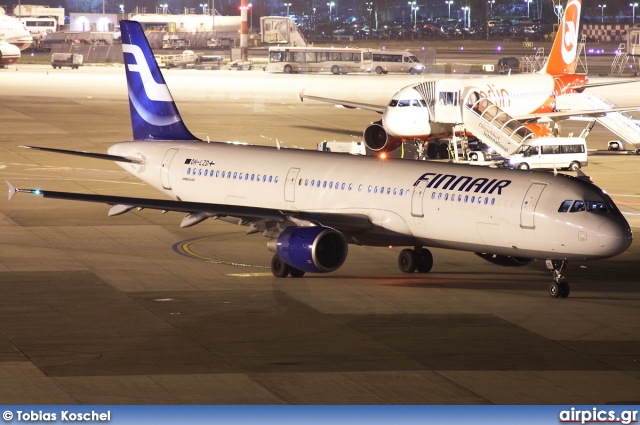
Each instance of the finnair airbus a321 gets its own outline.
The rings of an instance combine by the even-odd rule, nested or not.
[[[535,259],[545,259],[554,276],[548,292],[554,297],[568,297],[569,288],[561,273],[567,261],[604,259],[623,253],[633,241],[629,225],[610,197],[601,189],[587,181],[564,175],[453,164],[413,162],[269,147],[203,142],[192,135],[182,121],[139,23],[122,20],[121,27],[134,140],[113,145],[103,154],[44,148],[37,149],[111,160],[172,199],[149,199],[16,188],[8,182],[10,199],[17,193],[27,192],[49,198],[103,203],[113,205],[108,215],[118,215],[138,207],[187,213],[180,226],[189,227],[210,217],[248,226],[247,234],[260,232],[271,240],[266,244],[274,253],[271,268],[276,277],[300,277],[306,272],[324,273],[337,270],[345,262],[349,244],[373,246],[408,246],[399,254],[398,263],[402,272],[430,272],[434,260],[426,246],[474,252],[482,258],[500,265],[524,265]],[[442,222],[455,222],[457,226],[442,226]]]

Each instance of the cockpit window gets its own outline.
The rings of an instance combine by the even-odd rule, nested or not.
[[[421,106],[420,102],[416,99],[413,99],[412,102],[412,106],[421,107]]]
[[[389,105],[390,107],[394,107],[397,106],[398,102],[398,101],[394,99],[392,100],[391,101]]]
[[[563,213],[568,211],[573,201],[571,200],[564,200],[558,210],[558,212],[563,212]]]
[[[398,106],[401,107],[403,107],[410,106],[411,102],[411,100],[408,100],[404,99],[406,100],[401,100],[398,102]]]
[[[576,200],[570,210],[571,213],[576,212],[584,211],[585,210],[585,206],[584,201],[580,200]]]
[[[607,208],[604,202],[600,201],[585,201],[586,205],[586,210],[592,212],[598,212],[602,213],[607,212]]]

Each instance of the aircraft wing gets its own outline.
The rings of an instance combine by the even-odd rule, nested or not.
[[[613,85],[624,84],[639,82],[640,82],[640,78],[635,78],[631,79],[628,79],[612,81],[604,82],[589,83],[579,87],[581,88],[579,89],[584,89],[596,87],[600,87]]]
[[[363,103],[347,101],[316,96],[306,95],[304,93],[304,89],[298,95],[302,103],[306,99],[314,100],[328,103],[332,103],[338,107],[342,107],[350,109],[359,109],[370,110],[382,114],[386,106],[375,105]]]
[[[529,114],[516,116],[512,117],[519,121],[527,121],[538,120],[541,118],[552,118],[559,119],[576,117],[597,118],[613,112],[619,112],[636,111],[640,110],[640,106],[633,106],[629,107],[622,107],[606,109],[590,110],[569,110],[545,113]]]
[[[108,204],[113,206],[109,212],[109,216],[120,215],[136,208],[160,210],[164,212],[171,211],[188,213],[181,223],[181,227],[187,227],[197,224],[210,217],[236,217],[240,219],[240,224],[249,224],[261,221],[281,222],[288,220],[302,220],[321,225],[334,228],[339,231],[347,233],[359,233],[371,229],[372,223],[367,215],[357,214],[345,214],[329,212],[316,212],[290,211],[246,206],[177,201],[169,200],[101,195],[17,188],[7,181],[6,182],[9,188],[9,201],[17,193],[29,193],[47,198]]]

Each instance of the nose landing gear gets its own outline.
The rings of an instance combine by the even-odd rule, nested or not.
[[[565,266],[567,262],[563,260],[546,260],[546,265],[548,269],[552,271],[553,281],[549,286],[549,295],[554,298],[565,298],[569,296],[570,290],[569,284],[565,281],[564,282],[564,277],[561,273]]]

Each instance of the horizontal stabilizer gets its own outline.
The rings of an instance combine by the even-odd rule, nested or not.
[[[122,162],[139,164],[143,164],[145,162],[140,159],[124,157],[115,155],[104,154],[98,153],[94,153],[82,151],[76,151],[34,146],[19,146],[27,149],[39,150],[49,152],[65,154],[86,157],[97,159],[108,160],[118,162]]]

